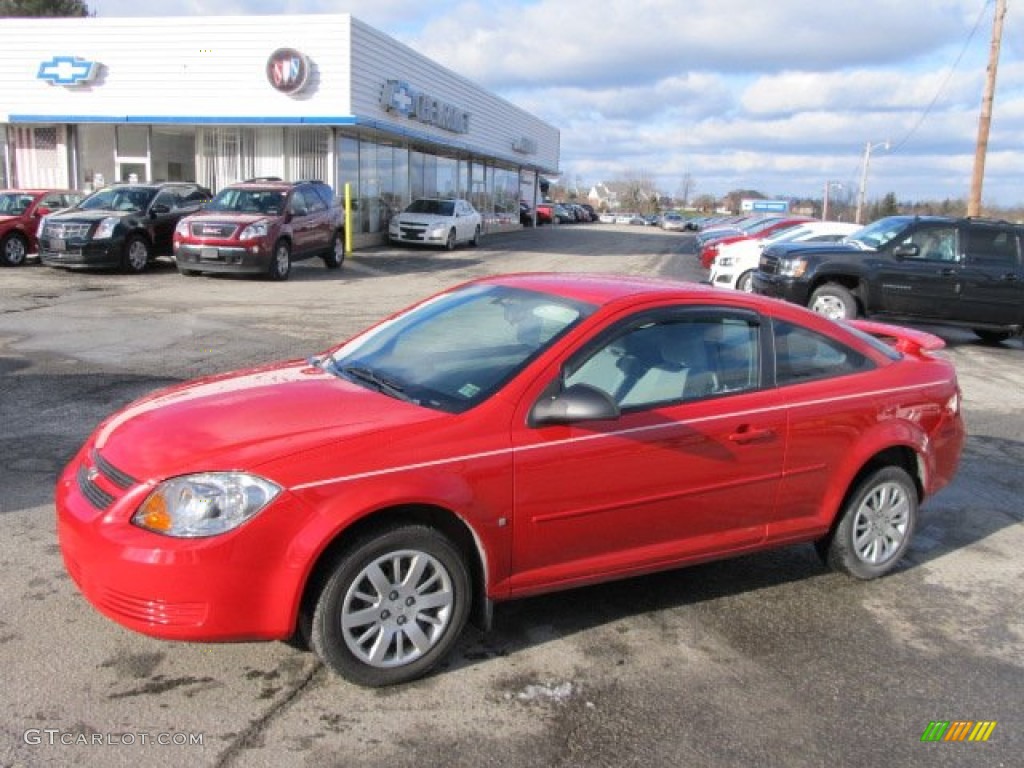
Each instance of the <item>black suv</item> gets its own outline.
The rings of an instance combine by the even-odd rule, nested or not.
[[[198,211],[211,197],[210,191],[194,183],[168,182],[149,184],[118,184],[98,190],[74,207],[46,217],[38,235],[40,260],[43,264],[56,267],[118,268],[131,273],[143,272],[154,257],[172,254],[172,239],[176,224],[182,217]]]
[[[878,220],[837,244],[779,244],[765,248],[752,281],[755,292],[807,306],[834,319],[873,315],[968,327],[985,341],[1001,341],[1024,331],[1024,268],[1022,262],[1024,227],[1006,222],[973,218],[894,216]]]

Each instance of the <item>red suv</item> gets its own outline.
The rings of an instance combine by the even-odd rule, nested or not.
[[[180,220],[174,234],[174,256],[179,271],[185,275],[196,275],[204,272],[260,274],[275,280],[288,279],[293,261],[320,256],[330,270],[340,268],[344,258],[343,214],[330,187],[321,181],[286,182],[276,178],[259,178],[231,185],[223,189],[199,212]]]
[[[18,266],[24,264],[28,253],[35,253],[38,249],[37,234],[42,217],[52,212],[73,206],[82,199],[83,193],[70,190],[40,189],[13,189],[0,191],[0,264],[7,266]]]

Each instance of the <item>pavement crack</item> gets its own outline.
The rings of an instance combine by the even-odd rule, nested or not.
[[[284,695],[259,718],[251,722],[249,726],[234,738],[232,742],[218,758],[214,764],[215,768],[225,768],[237,764],[237,760],[246,750],[259,746],[260,738],[270,723],[288,710],[304,692],[323,680],[327,673],[324,665],[318,662],[311,662],[310,669],[296,681],[288,692]]]

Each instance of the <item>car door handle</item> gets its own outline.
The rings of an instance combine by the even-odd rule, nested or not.
[[[956,274],[956,270],[954,268],[950,268],[946,267],[948,268],[943,268],[938,271],[939,276],[947,277],[952,276]]]
[[[754,428],[749,425],[742,425],[727,437],[731,441],[742,445],[757,442],[761,442],[775,439],[776,433],[774,429],[768,428]]]
[[[1006,273],[1000,277],[1000,281],[1011,282],[1015,282],[1019,280],[1019,276],[1015,273]]]

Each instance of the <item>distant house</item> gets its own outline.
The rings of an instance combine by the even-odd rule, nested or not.
[[[598,183],[592,187],[587,196],[589,202],[597,208],[602,209],[614,209],[618,207],[618,199],[616,193],[603,183]]]

